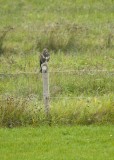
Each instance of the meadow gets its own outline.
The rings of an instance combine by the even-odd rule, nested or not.
[[[42,160],[46,159],[59,160],[75,160],[114,160],[114,155],[113,149],[114,147],[114,87],[114,0],[87,0],[86,2],[83,0],[36,0],[0,0],[0,159],[5,160],[12,160],[17,159],[28,160],[37,159]],[[49,65],[50,103],[50,116],[47,118],[44,111],[42,92],[42,76],[39,72],[39,56],[44,48],[48,48],[51,57]]]
[[[52,124],[114,124],[114,46],[114,24],[113,1],[99,0],[95,1],[89,0],[86,3],[82,0],[75,1],[75,0],[70,1],[62,0],[60,4],[57,0],[52,1],[38,0],[39,1],[31,0],[11,1],[5,0],[7,1],[0,0],[1,9],[0,10],[1,19],[0,32],[0,115],[0,126],[20,126],[33,125],[37,126],[41,124],[45,124],[47,120],[45,116],[42,97],[42,76],[39,72],[39,56],[43,48],[48,48],[51,56],[49,64],[50,96],[50,104],[51,120]]]

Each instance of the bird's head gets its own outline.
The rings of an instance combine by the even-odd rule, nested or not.
[[[48,49],[46,48],[44,48],[43,51],[43,53],[48,53]]]

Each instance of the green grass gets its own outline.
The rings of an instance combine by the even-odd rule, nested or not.
[[[113,160],[114,158],[114,154],[113,150],[114,146],[114,130],[113,126],[80,126],[68,127],[70,126],[64,127],[60,126],[52,127],[42,126],[44,127],[34,128],[29,128],[31,127],[24,128],[6,129],[4,128],[0,129],[0,159],[5,160],[16,160],[14,159],[21,160],[51,160],[49,159],[56,160],[64,160],[62,159],[69,160],[105,160],[103,159],[109,160]]]
[[[58,0],[51,0],[47,1],[41,0],[36,1],[24,0],[7,1],[0,0],[0,13],[1,17],[0,34],[0,126],[8,126],[10,122],[13,126],[20,125],[24,126],[28,124],[38,125],[46,122],[44,114],[42,98],[42,77],[39,73],[39,55],[44,47],[48,47],[51,57],[49,64],[50,97],[51,95],[50,104],[53,124],[89,124],[98,123],[103,124],[109,123],[113,124],[114,122],[113,116],[114,112],[113,108],[114,104],[114,34],[114,28],[113,30],[114,22],[114,15],[113,11],[114,2],[111,0],[89,0],[86,2],[83,0],[73,0],[69,1],[63,0],[59,4]],[[7,31],[10,27],[14,28],[8,32]],[[75,70],[75,72],[71,72],[71,70]],[[69,71],[64,73],[63,71]],[[41,108],[41,114],[39,111]]]
[[[0,54],[10,55],[13,53],[16,54],[25,54],[30,53],[34,51],[44,49],[42,48],[47,47],[51,50],[57,51],[60,50],[64,51],[87,52],[88,50],[94,52],[97,50],[113,49],[114,44],[113,41],[114,40],[113,33],[113,18],[114,20],[113,7],[114,3],[112,0],[106,1],[107,0],[99,1],[100,0],[95,1],[89,0],[86,2],[83,0],[77,0],[79,1],[72,0],[66,3],[66,0],[62,0],[60,4],[57,0],[51,1],[52,0],[47,1],[42,0],[34,1],[36,0],[31,1],[27,0],[21,1],[15,0],[17,1],[6,1],[0,0],[1,6],[0,15],[1,13],[1,23],[0,30],[1,36],[6,27],[10,26],[14,27],[14,30],[10,31],[6,36],[3,41],[4,41],[3,45],[1,46],[3,53]]]
[[[0,100],[0,126],[12,128],[18,126],[29,126],[27,125],[36,126],[40,126],[45,124],[54,125],[75,125],[79,124],[81,125],[100,124],[98,125],[105,124],[114,124],[114,96],[106,94],[107,95],[95,97],[81,97],[77,98],[75,97],[73,98],[69,96],[68,98],[64,97],[65,98],[58,97],[60,98],[54,99],[52,98],[50,101],[50,116],[48,119],[45,115],[43,103],[40,99],[38,101],[38,97],[32,96],[32,95],[26,98],[8,97],[7,99],[3,97]]]
[[[57,96],[61,94],[64,95],[68,96],[69,95],[78,96],[82,95],[86,96],[95,95],[102,95],[108,93],[113,93],[114,89],[113,62],[113,56],[112,52],[106,53],[102,53],[99,55],[80,55],[80,54],[76,56],[74,55],[64,55],[64,53],[59,53],[55,55],[54,54],[53,52],[51,55],[51,59],[49,63],[49,67],[50,75],[49,73],[50,85],[50,92],[51,96]],[[42,77],[40,73],[39,72],[39,60],[38,55],[34,54],[29,54],[31,55],[24,55],[20,56],[12,55],[13,56],[7,58],[2,56],[1,59],[2,66],[1,64],[0,70],[3,75],[1,75],[1,79],[0,88],[1,94],[13,95],[22,96],[20,95],[27,96],[28,96],[32,94],[36,95],[40,97],[42,96]],[[21,74],[20,72],[25,72],[25,73],[26,74]],[[68,73],[64,73],[64,71],[69,71]],[[77,72],[69,72],[73,70]],[[54,71],[58,71],[57,73],[53,73]],[[33,72],[33,74],[29,74],[29,72]],[[8,73],[9,75],[5,75],[4,73]],[[9,73],[13,74],[15,75],[10,75],[11,74]]]
[[[114,0],[89,0],[85,2],[84,0],[61,0],[61,3],[57,0],[19,0],[4,0],[0,0],[0,160],[31,160],[35,159],[44,160],[68,160],[114,160],[114,154],[113,150],[114,146],[114,127],[112,126],[114,123],[114,26]],[[42,76],[39,72],[39,55],[46,46],[49,50],[51,57],[49,64],[50,97],[50,120],[45,115],[42,97]],[[11,26],[11,30],[6,32]],[[75,69],[75,73],[70,71]],[[26,127],[21,128],[20,126]]]

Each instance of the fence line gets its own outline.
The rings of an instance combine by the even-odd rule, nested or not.
[[[71,73],[84,72],[88,73],[95,72],[99,72],[97,73],[101,72],[112,73],[114,74],[114,70],[93,70],[89,69],[91,70],[82,69],[80,70],[63,70],[65,71],[61,70],[49,71],[49,73]],[[40,72],[18,72],[16,73],[0,73],[0,76],[10,75],[8,76],[13,75],[11,76],[15,75],[17,75],[26,74],[24,75],[28,74],[32,75],[36,74],[40,74]]]
[[[52,99],[66,99],[64,100],[71,99],[84,99],[98,97],[96,96],[67,96],[55,97],[51,96],[49,97],[50,101]],[[3,101],[3,97],[5,101],[6,100],[9,98],[20,99],[23,98],[21,97],[16,97],[10,96],[6,95],[8,96],[2,95],[0,95],[0,98],[2,98]],[[26,97],[23,97],[24,98],[27,100],[32,100],[37,99],[41,101],[43,101],[43,98],[39,97],[41,98],[37,97],[33,98],[35,97],[28,97],[30,96]],[[0,99],[0,100],[1,100],[1,99]]]
[[[69,73],[67,74],[74,73],[84,73],[84,72],[88,74],[102,73],[111,74],[109,75],[114,75],[114,70],[101,70],[97,69],[99,70],[91,69],[88,70],[84,69],[77,69],[75,70],[59,70],[49,71],[49,73]],[[9,76],[24,75],[43,75],[38,71],[34,72],[25,72],[9,73],[0,73],[0,78],[3,76]],[[50,100],[53,99],[83,99],[88,98],[90,97],[78,96],[63,96],[57,97],[59,96],[55,97],[57,96],[50,96]],[[38,98],[38,100],[43,100],[43,98],[39,97],[37,97],[37,96],[33,94],[33,97],[32,96],[32,95],[29,95],[27,98],[29,98],[29,96],[30,96],[30,99],[34,98]],[[0,94],[1,97],[10,97],[10,95],[2,95]],[[18,98],[17,96],[16,98]]]
[[[50,99],[81,99],[90,98],[92,97],[82,96],[68,96],[56,97],[50,96]]]

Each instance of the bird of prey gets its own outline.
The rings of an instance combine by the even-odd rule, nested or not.
[[[48,62],[50,58],[50,53],[49,55],[48,49],[44,48],[46,49],[43,49],[43,51],[40,56],[40,71],[42,74],[42,69],[41,65],[46,62]]]

